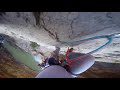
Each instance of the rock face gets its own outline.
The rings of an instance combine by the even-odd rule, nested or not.
[[[67,49],[62,49],[62,46],[65,47],[65,45],[61,45],[61,42],[66,41],[70,41],[83,39],[99,35],[111,34],[120,32],[120,28],[119,26],[120,24],[118,18],[120,17],[120,13],[119,12],[115,13],[117,12],[5,12],[3,13],[4,12],[0,13],[0,33],[3,33],[15,38],[15,37],[30,41],[36,42],[38,44],[42,46],[49,47],[50,49],[50,46],[57,46],[57,45],[61,47],[61,50],[65,51]],[[109,47],[104,49],[104,50],[94,55],[96,57],[100,56],[101,58],[98,59],[98,57],[96,60],[104,62],[108,62],[119,63],[120,59],[119,54],[120,48],[120,39],[114,39],[110,46]],[[81,52],[81,48],[82,48],[83,51],[88,50],[91,48],[83,49],[87,47],[89,47],[87,46],[81,47],[81,46],[80,44],[77,48],[74,48],[78,51]],[[94,45],[94,48],[98,48],[97,44],[95,45]],[[99,43],[104,41],[100,40]],[[93,47],[93,46],[89,46],[90,47]]]
[[[86,78],[119,78],[120,76],[120,69],[119,71],[120,67],[120,64],[116,63],[112,63],[98,62],[96,61],[94,65],[88,70],[80,75],[79,77]]]
[[[37,74],[38,73],[30,69],[24,65],[16,61],[4,47],[0,47],[0,78],[34,78]]]
[[[120,33],[120,20],[119,22],[120,16],[120,12],[0,12],[0,33],[2,33],[10,36],[14,38],[19,38],[27,41],[31,41],[35,42],[41,46],[44,46],[51,49],[54,49],[53,45],[54,46],[60,46],[62,51],[66,51],[66,45],[61,44],[61,42],[66,41],[70,41],[83,39],[99,35],[106,35],[116,33]],[[114,72],[117,73],[116,76],[111,76],[112,77],[119,77],[119,72],[113,70],[108,68],[111,68],[113,64],[111,63],[118,63],[117,66],[120,62],[120,38],[117,39],[114,39],[112,43],[106,48],[99,52],[94,54],[96,61],[99,61],[100,63],[91,68],[88,72],[87,72],[82,76],[89,77],[100,77],[99,75],[101,75],[101,77],[108,77],[106,76],[108,75],[104,76],[106,72],[112,75]],[[97,48],[99,43],[103,43],[104,40],[101,40],[92,44],[95,44],[90,46],[87,44],[80,45],[76,47],[74,45],[72,46],[77,52],[86,51],[92,48],[92,47]],[[18,41],[18,45],[22,48],[24,42],[22,42],[22,43]],[[109,66],[107,69],[103,69],[101,70],[100,71],[101,67],[105,67],[102,65]],[[115,70],[119,68],[119,66],[114,68],[116,69]],[[23,47],[23,49],[28,49],[24,47]],[[96,75],[94,75],[90,73],[94,73]],[[101,63],[103,62],[103,65]]]

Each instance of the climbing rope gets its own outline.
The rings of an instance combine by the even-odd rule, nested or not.
[[[113,38],[120,38],[120,33],[116,33],[114,34],[109,35],[105,35],[97,36],[93,37],[81,40],[74,41],[70,42],[63,42],[63,44],[70,44],[68,45],[72,44],[76,43],[76,42],[80,44],[81,44],[87,41],[92,40],[103,38],[107,38],[108,40],[108,42],[107,42],[103,45],[96,49],[87,53],[86,54],[72,60],[71,61],[68,57],[69,53],[69,47],[66,53],[66,59],[67,63],[66,64],[70,65],[73,61],[78,60],[80,60],[84,58],[89,56],[89,55],[94,53],[108,45],[112,42]]]

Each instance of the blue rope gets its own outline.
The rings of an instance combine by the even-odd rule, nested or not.
[[[109,41],[100,47],[86,54],[91,54],[96,52],[101,49],[108,45],[112,42],[112,38],[108,38]]]
[[[80,42],[92,40],[102,38],[107,38],[108,40],[108,42],[96,49],[90,52],[86,53],[87,54],[91,54],[98,51],[99,50],[111,43],[112,41],[113,40],[111,35],[103,35],[101,36],[97,36],[85,39],[81,40],[79,40],[68,42],[63,42],[63,44],[71,44],[76,42]]]
[[[86,55],[82,55],[82,56],[86,56],[90,54],[94,53],[106,46],[110,44],[112,42],[113,38],[120,38],[120,33],[114,33],[116,34],[107,35],[97,36],[89,38],[86,39],[73,41],[69,42],[62,42],[62,44],[71,44],[77,42],[82,42],[96,39],[103,38],[107,38],[108,40],[108,42],[107,42],[98,48],[92,51],[85,54]],[[68,64],[66,63],[68,62],[64,63],[64,64]],[[74,60],[74,59],[73,58],[73,60]],[[80,56],[80,57],[81,57],[81,56]]]

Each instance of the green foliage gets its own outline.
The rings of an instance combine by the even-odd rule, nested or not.
[[[117,62],[115,63],[120,62],[120,60],[116,60],[113,62]]]
[[[30,46],[35,50],[39,45],[35,42],[31,42]]]

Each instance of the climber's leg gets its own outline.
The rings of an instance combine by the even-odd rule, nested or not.
[[[80,74],[84,72],[90,68],[94,63],[95,62],[95,58],[91,55],[89,55],[81,59],[73,61],[70,65],[72,66],[69,66],[68,65],[67,70],[70,70],[68,71],[75,75]],[[72,60],[81,56],[82,55],[86,55],[84,54],[78,53],[72,52],[74,53],[70,53],[68,57],[69,57],[70,60]]]
[[[38,74],[35,78],[75,78],[61,66],[57,65],[53,65],[51,66],[50,66],[46,68]]]

